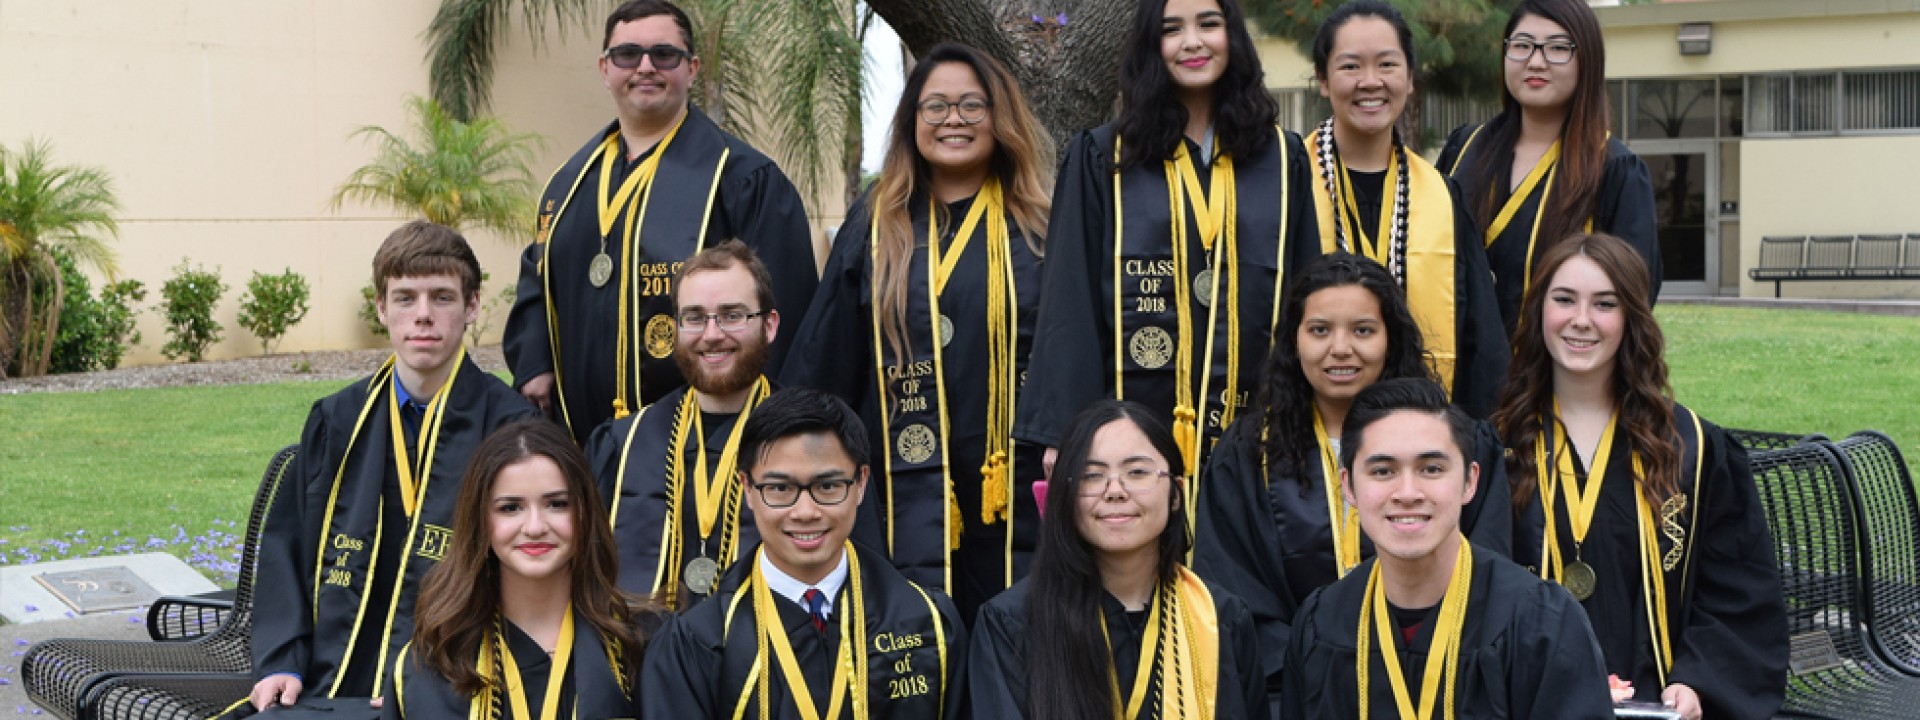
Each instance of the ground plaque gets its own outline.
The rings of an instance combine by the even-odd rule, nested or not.
[[[151,604],[161,594],[125,566],[115,565],[106,567],[43,573],[33,577],[39,584],[79,614],[129,609]]]

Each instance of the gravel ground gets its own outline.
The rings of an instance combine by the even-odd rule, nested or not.
[[[84,392],[113,389],[202,385],[250,384],[312,380],[357,378],[374,372],[392,351],[386,348],[353,351],[328,351],[286,354],[205,362],[146,365],[99,372],[67,374],[30,378],[0,380],[0,395],[46,392]],[[491,345],[473,349],[470,354],[481,368],[490,372],[505,369],[500,345]]]

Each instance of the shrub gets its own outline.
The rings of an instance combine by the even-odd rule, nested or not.
[[[52,352],[49,373],[83,372],[116,369],[130,345],[138,343],[141,337],[136,330],[133,304],[144,299],[146,290],[139,280],[125,280],[103,286],[97,299],[92,295],[88,279],[64,251],[55,250],[54,255],[63,277],[65,292],[56,341]]]
[[[291,327],[301,321],[309,311],[310,289],[303,276],[287,268],[282,274],[268,275],[255,271],[249,281],[246,293],[242,296],[238,319],[241,325],[261,339],[264,351],[271,355],[277,343]]]
[[[210,272],[202,266],[190,267],[184,257],[182,263],[174,268],[174,275],[162,286],[161,293],[163,298],[160,310],[166,319],[166,330],[171,337],[161,350],[170,360],[185,356],[191,363],[203,360],[207,348],[221,339],[222,329],[213,317],[214,309],[228,287],[221,283],[218,268]]]
[[[369,284],[361,287],[362,304],[359,310],[358,315],[371,333],[378,337],[388,337],[388,330],[380,320],[376,303],[377,291],[374,285]]]

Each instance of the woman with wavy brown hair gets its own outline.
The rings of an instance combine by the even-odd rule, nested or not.
[[[1052,163],[1051,142],[1031,113],[1011,73],[994,58],[964,45],[945,43],[933,47],[913,68],[893,117],[889,145],[880,179],[851,207],[781,380],[834,393],[858,411],[880,449],[875,475],[884,481],[873,496],[878,523],[861,523],[871,534],[855,538],[889,554],[895,566],[915,582],[948,592],[969,621],[976,606],[1023,576],[1033,545],[1037,512],[1024,486],[1040,474],[1037,455],[1012,447],[1012,415],[1039,299],[1042,239],[1047,232]]]
[[[541,417],[504,426],[485,439],[472,456],[459,497],[445,559],[426,577],[418,598],[414,640],[402,649],[384,699],[383,718],[481,718],[578,717],[637,717],[637,679],[645,641],[660,621],[656,608],[616,587],[617,564],[610,523],[585,460],[564,429]]]
[[[1569,590],[1587,611],[1610,672],[1631,685],[1635,700],[1661,702],[1687,718],[1770,718],[1782,702],[1788,649],[1784,604],[1769,533],[1744,451],[1723,431],[1672,399],[1662,333],[1652,314],[1649,272],[1634,247],[1611,235],[1590,234],[1569,237],[1546,250],[1537,266],[1520,315],[1510,375],[1494,421],[1506,443],[1515,519],[1514,559]]]

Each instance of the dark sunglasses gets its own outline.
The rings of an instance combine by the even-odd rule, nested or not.
[[[693,57],[690,52],[674,46],[664,44],[644,47],[637,44],[627,43],[608,48],[602,55],[618,68],[631,70],[639,67],[643,57],[650,57],[655,68],[659,70],[673,70],[680,66],[683,59]]]

